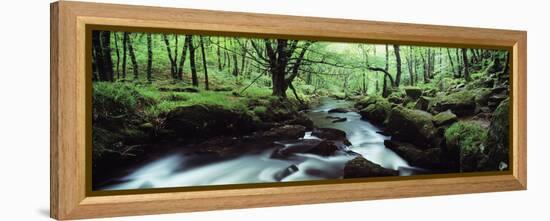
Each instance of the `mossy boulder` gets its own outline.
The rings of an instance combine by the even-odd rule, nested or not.
[[[423,150],[424,149],[419,148],[412,144],[408,143],[390,140],[385,140],[384,145],[406,160],[410,165],[419,167],[429,169],[435,172],[448,172],[457,171],[456,160],[451,159],[446,156],[441,148],[431,148]]]
[[[492,94],[493,94],[491,89],[487,88],[480,88],[475,90],[475,102],[481,105],[482,106],[487,106],[490,98]]]
[[[349,97],[347,95],[346,93],[338,92],[334,92],[332,93],[331,93],[330,97],[332,97],[336,99],[343,100]]]
[[[179,138],[203,138],[223,135],[226,136],[235,136],[244,135],[253,132],[258,124],[248,112],[228,109],[221,106],[213,105],[194,105],[190,106],[178,107],[165,114],[164,127],[170,133],[165,133],[166,136],[175,136]]]
[[[414,108],[419,110],[426,111],[428,110],[429,106],[430,103],[432,99],[431,97],[422,96],[418,98],[414,106]]]
[[[433,116],[429,113],[424,111],[404,108],[405,107],[397,106],[392,109],[386,127],[387,131],[392,135],[392,138],[400,141],[409,142],[423,148],[427,148],[438,145],[435,143],[436,133],[436,129],[433,123]]]
[[[464,82],[464,80],[460,79],[452,78],[446,77],[448,78],[443,78],[437,82],[437,87],[438,87],[440,91],[444,91],[448,92],[453,90],[457,88],[458,86]]]
[[[329,110],[328,109],[328,113],[347,113],[353,111],[347,108],[334,108]]]
[[[453,123],[457,121],[457,116],[449,110],[448,110],[435,115],[433,119],[435,126],[439,126],[448,125]]]
[[[284,125],[284,126],[273,128],[268,131],[267,131],[262,134],[262,138],[274,140],[278,140],[297,139],[301,138],[304,136],[307,128],[301,125]]]
[[[341,142],[336,142],[328,140],[325,140],[320,143],[308,151],[307,153],[310,153],[322,156],[328,156],[332,155],[337,151],[341,149],[341,144],[338,144]]]
[[[394,104],[403,104],[405,101],[405,95],[404,93],[400,91],[397,91],[392,93],[387,97],[387,101]]]
[[[399,175],[399,172],[395,170],[385,168],[368,160],[361,156],[359,156],[349,161],[345,164],[344,171],[344,178],[363,178],[372,177],[391,176],[395,176]]]
[[[314,128],[311,135],[323,139],[337,141],[341,142],[346,145],[348,146],[352,145],[350,141],[347,139],[346,132],[337,129],[331,128]]]
[[[380,97],[372,97],[361,103],[357,102],[356,107],[361,107],[359,113],[364,119],[368,120],[373,123],[379,125],[383,125],[389,116],[391,110],[391,106],[389,102],[384,99]]]
[[[423,90],[417,87],[407,87],[404,89],[407,96],[413,99],[418,99],[421,95],[422,97]]]
[[[488,132],[487,141],[485,146],[487,155],[489,159],[484,167],[490,170],[503,169],[509,165],[509,150],[510,145],[509,140],[509,130],[510,126],[509,117],[509,99],[507,99],[502,101],[493,114],[489,128]]]
[[[295,124],[301,125],[309,129],[313,129],[313,122],[303,113],[299,112],[299,105],[291,102],[278,99],[251,99],[248,104],[250,110],[251,109],[253,114],[257,116],[261,121],[261,129],[268,130],[273,127],[284,125],[288,125]]]
[[[387,100],[379,96],[367,96],[360,99],[356,102],[354,106],[355,108],[360,110],[366,107],[371,104],[381,102],[387,101]]]
[[[473,115],[475,113],[476,105],[475,98],[476,94],[471,91],[460,91],[446,95],[435,97],[432,101],[428,110],[432,113],[437,113],[445,111],[450,110],[458,116],[458,117],[469,116]]]
[[[484,143],[487,137],[487,130],[480,125],[472,121],[473,122],[459,122],[455,123],[445,130],[446,145],[447,151],[452,154],[456,154],[459,156],[460,166],[460,171],[465,172],[479,171],[483,169],[485,163],[488,159],[488,156],[484,152],[485,147]]]

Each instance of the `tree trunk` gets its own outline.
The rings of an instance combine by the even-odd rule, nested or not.
[[[413,86],[414,84],[414,71],[413,67],[414,67],[412,55],[412,47],[409,47],[409,52],[408,56],[406,56],[407,65],[409,74],[409,82],[410,86]]]
[[[453,73],[453,76],[457,75],[455,74],[456,72],[455,66],[453,62],[452,56],[451,55],[450,50],[449,48],[445,49],[447,50],[447,53],[451,68],[451,72]]]
[[[116,75],[118,80],[120,77],[120,72],[119,68],[120,62],[120,55],[118,43],[119,40],[118,35],[115,31],[114,36],[115,45],[116,55]]]
[[[153,60],[152,41],[152,36],[149,32],[147,35],[147,74],[147,80],[150,84],[152,81],[152,64]]]
[[[131,41],[131,37],[129,34],[128,39],[128,45],[129,53],[131,60],[133,69],[134,79],[134,80],[138,80],[138,72],[139,74],[138,68],[138,64],[136,59],[135,52],[133,46],[132,39]]]
[[[123,53],[122,70],[122,77],[124,81],[126,79],[127,63],[127,50],[128,34],[129,33],[125,32],[123,34]]]
[[[242,75],[245,71],[245,66],[247,50],[248,40],[245,40],[245,42],[243,46],[242,45],[242,50],[241,65],[240,72]]]
[[[232,53],[232,59],[233,63],[232,68],[233,66],[232,74],[233,76],[238,77],[239,75],[238,60],[237,55],[236,53]]]
[[[466,81],[470,81],[472,80],[470,76],[469,70],[469,66],[467,53],[467,49],[463,48],[462,47],[462,52],[464,67],[464,78]]]
[[[509,69],[510,65],[509,67],[510,61],[510,53],[508,50],[506,53],[505,60],[504,69],[502,73],[503,74],[505,75],[509,75]]]
[[[370,70],[384,73],[383,85],[382,96],[387,98],[388,94],[387,87],[388,89],[387,79],[391,80],[390,81],[389,84],[390,82],[389,86],[391,86],[395,85],[394,81],[390,73],[384,69],[375,67],[369,67],[366,69]]]
[[[393,45],[394,48],[394,52],[396,60],[396,68],[395,85],[393,86],[398,87],[399,87],[401,78],[402,71],[401,68],[401,61],[400,50],[399,45]]]
[[[365,95],[367,90],[366,85],[366,73],[363,72],[362,75],[362,85],[361,94]]]
[[[171,49],[169,40],[167,35],[163,35],[163,39],[165,43],[166,49],[170,63],[170,68],[171,76],[173,79],[177,79],[177,75],[176,74],[177,70],[177,66],[176,61],[177,58],[173,57],[172,53],[172,49]],[[176,50],[177,52],[177,47]]]
[[[183,70],[185,62],[187,49],[188,48],[187,39],[187,35],[184,40],[184,44],[183,45],[178,69],[177,74],[178,79],[181,80],[183,79]]]
[[[205,86],[205,90],[209,90],[209,86],[208,75],[207,67],[206,56],[204,48],[203,37],[201,36],[199,37],[201,50],[202,56],[202,60],[204,72],[204,74],[205,80],[204,78]]]
[[[386,44],[385,47],[385,62],[386,60],[385,66],[385,70],[388,71],[389,71],[389,55],[388,44]]]
[[[423,63],[423,75],[424,83],[429,83],[428,72],[429,72],[429,68],[428,59],[426,54],[426,56],[422,53],[421,52],[421,56]]]
[[[191,35],[187,35],[186,38],[189,50],[190,67],[191,69],[192,84],[193,86],[197,87],[199,86],[196,69],[195,60],[195,49],[193,43],[193,36]]]
[[[222,71],[221,55],[221,49],[219,37],[220,38],[219,36],[217,39],[217,57],[218,67],[218,71]]]
[[[101,43],[101,35],[100,31],[93,31],[92,34],[92,42],[94,55],[93,58],[94,75],[98,81],[105,81],[103,72],[102,67],[103,63],[104,63],[103,59]]]
[[[103,56],[102,60],[103,62],[100,67],[101,71],[101,75],[105,81],[113,81],[113,64],[111,56],[110,35],[110,31],[102,31],[101,34],[101,45],[102,51],[101,55]]]
[[[460,78],[462,75],[462,71],[463,67],[459,51],[459,49],[455,49],[457,61],[457,74],[456,78]]]

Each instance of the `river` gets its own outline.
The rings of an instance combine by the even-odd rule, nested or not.
[[[275,148],[268,148],[264,151],[259,153],[251,153],[235,158],[199,164],[198,167],[196,162],[203,160],[200,156],[177,152],[173,152],[136,168],[131,173],[114,179],[114,184],[99,187],[100,190],[112,190],[174,187],[234,184],[270,182],[279,182],[328,179],[338,179],[342,177],[345,163],[357,156],[342,153],[333,156],[325,157],[312,154],[299,153],[289,158],[281,159],[270,158]],[[367,159],[386,168],[398,170],[401,176],[413,175],[417,168],[411,167],[406,161],[389,149],[384,146],[384,140],[391,138],[377,133],[379,129],[361,118],[357,112],[337,113],[327,113],[334,108],[349,108],[354,104],[350,101],[340,100],[329,98],[321,98],[319,104],[307,111],[307,115],[314,123],[316,127],[325,127],[339,129],[345,131],[348,139],[352,144],[350,150],[363,156]],[[346,118],[344,122],[336,122],[326,116]],[[307,132],[303,139],[318,139]]]

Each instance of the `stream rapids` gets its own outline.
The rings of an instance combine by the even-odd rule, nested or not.
[[[132,168],[129,173],[115,178],[111,184],[100,187],[99,190],[118,190],[198,186],[255,183],[300,181],[332,179],[341,179],[343,176],[345,163],[357,156],[342,153],[326,157],[305,153],[298,153],[289,158],[283,159],[270,158],[275,148],[268,148],[258,153],[250,153],[234,158],[213,161],[206,156],[176,152],[168,153],[152,161],[145,162]],[[365,158],[386,168],[397,170],[401,176],[411,175],[421,169],[412,167],[402,158],[392,151],[384,146],[384,140],[390,139],[390,137],[379,134],[380,129],[365,120],[356,112],[338,113],[329,113],[328,111],[335,108],[348,108],[353,106],[353,102],[328,98],[321,98],[319,104],[308,110],[306,114],[314,123],[315,127],[322,128],[335,128],[346,132],[348,140],[353,144],[348,149],[359,154]],[[320,139],[307,132],[302,139]],[[336,117],[346,120],[342,122],[333,122]],[[286,146],[294,144],[282,142]],[[198,161],[207,162],[197,165]]]

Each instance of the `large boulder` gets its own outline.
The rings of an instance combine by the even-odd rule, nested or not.
[[[329,156],[334,154],[334,153],[342,148],[340,142],[336,142],[328,140],[327,140],[320,142],[320,143],[308,151],[306,152],[322,156]]]
[[[304,137],[307,128],[301,125],[284,125],[284,126],[273,128],[265,132],[261,135],[261,138],[273,140],[285,140],[298,139]]]
[[[344,113],[351,112],[351,110],[347,108],[334,108],[329,110],[328,109],[328,113]]]
[[[349,161],[345,164],[344,171],[344,178],[361,178],[374,177],[391,176],[395,176],[399,175],[399,172],[395,170],[385,168],[368,160],[361,156],[359,156]]]
[[[442,112],[434,116],[433,119],[435,126],[438,126],[449,125],[457,121],[457,116],[454,114],[449,110]]]
[[[250,115],[245,112],[227,109],[221,106],[213,105],[194,105],[190,106],[178,107],[166,114],[164,124],[164,129],[167,130],[166,136],[171,136],[179,138],[205,138],[219,136],[235,136],[244,135],[253,132],[256,128],[256,123]]]
[[[429,106],[430,103],[432,99],[431,97],[422,96],[418,98],[415,104],[414,108],[419,110],[426,111],[428,110]]]
[[[274,174],[274,178],[275,180],[280,181],[286,177],[287,177],[300,170],[299,169],[296,165],[295,165],[293,164],[287,167],[282,170],[281,170]]]
[[[406,98],[405,99],[405,94],[399,91],[397,92],[392,93],[387,97],[387,101],[393,104],[402,104],[404,103]]]
[[[417,87],[407,87],[404,89],[407,96],[411,98],[416,100],[417,99],[422,95],[423,90]]]
[[[423,150],[410,143],[401,142],[389,140],[385,140],[384,145],[406,160],[410,165],[427,169],[438,172],[450,172],[457,171],[457,165],[458,161],[451,156],[446,155],[441,148],[431,148]]]
[[[348,146],[352,146],[351,142],[347,139],[346,134],[345,132],[337,129],[331,128],[316,128],[312,131],[311,135],[319,138],[328,140],[339,141]]]
[[[510,149],[509,136],[510,121],[509,114],[509,99],[505,99],[507,100],[502,101],[493,114],[489,128],[488,135],[485,147],[485,151],[487,154],[489,159],[483,167],[489,170],[504,169],[509,165],[509,153]]]
[[[366,107],[371,104],[381,102],[388,101],[384,98],[379,96],[365,96],[364,98],[360,99],[356,102],[354,106],[356,109],[360,110]]]
[[[314,148],[322,142],[324,142],[322,140],[314,139],[305,139],[301,140],[296,140],[295,142],[285,143],[280,143],[276,142],[277,144],[282,145],[282,147],[277,149],[272,153],[271,158],[278,158],[280,159],[287,158],[295,154],[300,153],[305,153],[309,151]]]
[[[493,94],[491,89],[487,88],[480,88],[476,90],[475,91],[475,102],[482,106],[487,106],[489,101],[489,99],[491,96]]]
[[[471,91],[464,90],[464,91],[455,92],[448,95],[441,95],[434,98],[430,104],[429,111],[432,113],[437,113],[445,111],[450,110],[459,117],[467,116],[471,116],[475,113],[476,105],[475,99],[476,95]]]
[[[299,105],[292,102],[274,98],[268,99],[250,99],[248,104],[249,108],[253,110],[254,114],[259,117],[262,122],[263,128],[264,130],[273,127],[285,125],[296,124],[304,126],[308,129],[312,130],[313,126],[313,122],[307,117],[307,115],[299,111]]]
[[[360,101],[355,105],[360,109],[359,113],[364,119],[368,120],[373,123],[379,125],[383,125],[387,119],[391,110],[391,106],[389,102],[384,99],[380,97],[368,97],[370,98]]]
[[[433,123],[433,116],[427,112],[419,110],[408,109],[400,106],[395,106],[392,110],[386,126],[387,131],[392,135],[392,138],[400,141],[409,142],[423,148],[435,147],[438,145],[435,143],[436,133],[436,129]]]
[[[467,122],[459,122],[455,123],[445,130],[446,151],[451,154],[459,156],[460,168],[461,173],[462,172],[484,171],[484,165],[488,159],[488,155],[483,152],[485,147],[484,143],[487,136],[487,130],[484,128],[476,121],[471,121]]]

